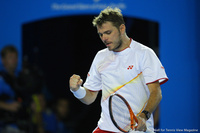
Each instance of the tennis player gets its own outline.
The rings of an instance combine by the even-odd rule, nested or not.
[[[111,120],[109,115],[108,102],[109,96],[114,93],[118,93],[124,97],[129,103],[135,115],[137,115],[138,121],[138,126],[134,132],[154,132],[154,126],[152,113],[160,102],[162,98],[160,84],[165,83],[168,79],[164,68],[156,55],[153,50],[135,41],[127,36],[125,23],[120,9],[116,8],[111,8],[109,7],[100,12],[99,16],[95,17],[93,21],[93,25],[97,28],[97,33],[99,34],[100,38],[107,48],[99,51],[96,55],[94,59],[90,69],[85,83],[83,85],[83,81],[80,76],[75,74],[71,76],[69,81],[70,85],[70,89],[76,98],[80,99],[80,101],[88,105],[94,102],[97,96],[99,91],[102,91],[101,107],[102,109],[101,116],[98,122],[98,126],[92,133],[113,133],[120,132],[113,124]],[[122,85],[127,84],[124,86]]]

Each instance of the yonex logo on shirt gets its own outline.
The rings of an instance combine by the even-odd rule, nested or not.
[[[133,65],[131,65],[127,68],[128,70],[133,68]]]

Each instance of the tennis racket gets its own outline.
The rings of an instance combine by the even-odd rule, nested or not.
[[[125,99],[124,97],[119,94],[112,94],[109,98],[109,109],[110,117],[114,125],[121,131],[127,133],[135,129],[137,126],[138,121],[131,108],[129,104]]]

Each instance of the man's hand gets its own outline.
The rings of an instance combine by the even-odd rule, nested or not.
[[[138,121],[138,125],[136,129],[136,131],[142,131],[146,132],[147,128],[146,123],[146,116],[142,113],[137,117]]]
[[[75,75],[75,74],[71,76],[69,81],[70,87],[71,90],[75,92],[76,91],[78,90],[81,85],[82,85],[83,81],[79,75]]]

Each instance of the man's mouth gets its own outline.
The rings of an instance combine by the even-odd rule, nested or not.
[[[105,43],[106,46],[108,46],[112,43],[110,42]]]

